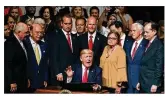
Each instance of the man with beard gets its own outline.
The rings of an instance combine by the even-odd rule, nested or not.
[[[20,21],[23,22],[24,22],[28,19],[32,19],[34,22],[34,18],[35,20],[36,16],[34,16],[36,11],[36,7],[34,6],[27,6],[25,7],[26,13],[26,14],[22,16],[21,15]]]

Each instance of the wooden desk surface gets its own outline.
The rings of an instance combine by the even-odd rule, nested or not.
[[[43,94],[47,93],[51,93],[60,94],[58,93],[62,91],[61,88],[62,87],[50,86],[48,87],[43,89],[38,89],[34,92],[37,93]],[[110,93],[106,90],[101,90],[103,91],[95,92],[81,91],[71,91],[72,94],[105,94]]]

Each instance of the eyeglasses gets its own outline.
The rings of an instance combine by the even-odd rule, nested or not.
[[[108,37],[108,40],[117,40],[117,38],[112,37]]]

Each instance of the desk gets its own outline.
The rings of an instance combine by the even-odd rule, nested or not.
[[[62,87],[50,86],[48,87],[43,89],[38,89],[34,92],[37,93],[43,94],[47,93],[51,93],[60,94],[58,93],[62,91],[61,88]],[[71,91],[72,94],[106,94],[110,93],[106,90],[102,90],[98,92],[94,92],[82,91]]]

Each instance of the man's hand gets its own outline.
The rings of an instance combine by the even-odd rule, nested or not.
[[[121,87],[117,87],[115,91],[115,93],[120,94],[121,90]]]
[[[92,87],[94,91],[101,90],[101,86],[97,84],[94,84]]]
[[[10,85],[10,91],[13,92],[17,91],[17,84],[15,83],[11,84]]]
[[[28,89],[30,86],[30,80],[28,78]]]
[[[63,81],[63,75],[61,73],[57,75],[57,80],[59,81]]]
[[[72,77],[74,72],[74,70],[73,72],[71,66],[67,66],[69,67],[65,69],[67,70],[65,71],[67,75],[67,77]]]
[[[47,87],[47,83],[48,82],[44,81],[44,86]]]
[[[136,88],[139,92],[140,89],[140,83],[137,83]]]
[[[156,85],[152,85],[151,88],[150,92],[151,91],[153,93],[157,91],[157,86]]]

